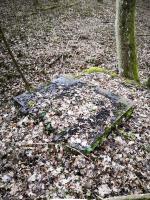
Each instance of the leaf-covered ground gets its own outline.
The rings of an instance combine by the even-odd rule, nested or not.
[[[58,144],[50,143],[48,132],[44,129],[42,121],[39,123],[28,115],[23,117],[13,103],[12,97],[22,93],[24,90],[22,82],[19,76],[14,70],[12,61],[8,55],[3,43],[1,43],[0,66],[1,93],[0,98],[1,101],[0,120],[1,127],[0,132],[0,157],[1,161],[0,188],[1,199],[41,199],[46,197],[57,198],[95,198],[120,195],[150,192],[149,177],[149,158],[150,146],[149,148],[150,112],[149,91],[145,88],[130,83],[119,77],[112,78],[110,75],[105,74],[93,75],[89,82],[98,84],[101,87],[131,100],[135,105],[135,110],[133,116],[128,122],[124,122],[117,130],[111,133],[107,141],[88,156],[80,154],[62,143]],[[19,62],[28,79],[33,85],[37,86],[48,82],[59,74],[80,72],[82,70],[91,66],[104,66],[116,71],[115,38],[114,29],[115,7],[115,1],[104,1],[103,5],[95,0],[79,1],[58,1],[58,3],[50,1],[36,7],[29,1],[11,1],[15,3],[11,3],[6,0],[1,2],[0,13],[2,24],[11,47],[14,51]],[[139,1],[137,7],[137,38],[140,68],[140,76],[143,82],[147,77],[148,71],[150,64],[150,39],[149,41],[150,21],[149,6],[148,1]]]

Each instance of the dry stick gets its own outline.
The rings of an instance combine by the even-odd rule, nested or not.
[[[50,62],[52,63],[49,64],[49,67],[51,67],[62,58],[62,61],[66,55],[67,56],[68,55],[63,54],[65,55],[61,54],[54,60]]]
[[[148,194],[137,194],[133,195],[121,196],[106,198],[102,199],[105,200],[149,200],[150,198],[150,193],[146,193]]]
[[[20,75],[22,79],[25,84],[25,88],[28,90],[30,90],[31,86],[31,85],[26,79],[19,66],[10,48],[5,36],[1,27],[0,25],[0,32],[2,39],[3,40],[8,52],[10,55],[13,61],[16,68]]]
[[[105,200],[103,198],[98,195],[94,193],[93,193],[97,198],[99,200]]]
[[[53,142],[48,143],[44,143],[40,142],[38,143],[33,143],[21,144],[18,146],[25,147],[32,147],[38,145],[56,145],[56,143],[51,143]]]
[[[62,6],[57,4],[56,4],[52,6],[43,8],[36,9],[39,11],[45,11],[49,9],[53,10],[52,9],[60,8],[64,6],[65,6],[65,10],[67,8],[69,8],[78,4],[79,3],[73,3],[75,4],[63,5]]]
[[[91,161],[93,161],[81,152],[75,148],[72,147],[68,145],[66,145],[64,146],[78,153],[79,154],[80,154],[86,158],[87,160]]]
[[[51,61],[51,63],[49,64],[49,68],[50,67],[56,63],[56,62],[60,60],[60,59],[63,55],[62,54],[58,56],[55,60]]]

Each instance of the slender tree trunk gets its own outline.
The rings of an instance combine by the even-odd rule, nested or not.
[[[132,79],[138,82],[139,82],[138,67],[137,52],[136,48],[135,29],[135,16],[136,0],[116,0],[116,23],[115,21],[116,37],[117,55],[119,71],[121,75],[127,78]]]
[[[20,68],[20,67],[17,62],[13,54],[13,53],[10,48],[5,36],[1,27],[0,25],[0,33],[2,40],[3,40],[8,52],[10,55],[16,68],[20,75],[25,85],[25,87],[28,91],[29,89],[30,91],[31,85],[26,79]]]

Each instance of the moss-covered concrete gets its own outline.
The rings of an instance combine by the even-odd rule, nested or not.
[[[37,89],[38,92],[29,93],[26,92],[14,98],[14,100],[20,104],[21,108],[20,110],[25,113],[29,113],[33,116],[35,116],[40,120],[45,121],[45,130],[49,134],[54,133],[54,140],[57,141],[62,140],[64,134],[68,134],[72,140],[68,139],[69,143],[81,151],[83,151],[88,154],[94,150],[97,146],[102,144],[107,138],[111,131],[121,124],[123,118],[127,119],[132,116],[133,106],[127,100],[121,97],[101,88],[96,85],[80,81],[80,79],[74,79],[70,77],[63,77],[61,76],[53,80],[49,86],[44,86]],[[100,72],[104,69],[93,68],[87,72],[93,73],[93,71]],[[53,113],[50,118],[46,119],[46,113]],[[65,124],[65,126],[55,126],[56,118],[59,125],[60,124]],[[77,136],[80,142],[76,142],[74,136]],[[72,110],[72,112],[68,114],[68,110]],[[84,77],[87,78],[92,76],[88,75]],[[60,111],[57,111],[58,107],[60,107]],[[38,93],[43,94],[39,97]],[[54,99],[55,105],[52,104]],[[67,109],[62,109],[67,106]],[[74,103],[72,105],[72,99]],[[82,112],[82,115],[79,113]],[[84,143],[81,142],[84,140]]]
[[[116,77],[117,75],[117,73],[111,70],[109,70],[103,67],[93,67],[95,66],[91,67],[83,71],[83,73],[87,74],[96,73],[102,73],[110,75],[112,77]]]
[[[108,139],[107,138],[111,132],[113,130],[117,128],[121,123],[124,117],[126,120],[129,119],[132,115],[133,111],[133,107],[131,106],[130,105],[124,113],[123,111],[123,114],[119,116],[118,117],[114,123],[113,122],[111,126],[106,128],[103,135],[98,137],[97,138],[92,144],[89,148],[85,149],[84,153],[87,154],[89,154],[95,150],[95,148],[103,144],[104,141]]]
[[[142,83],[138,82],[137,81],[126,78],[125,77],[122,81],[123,84],[127,86],[130,86],[131,85],[139,88],[143,86]]]
[[[35,106],[36,102],[35,102],[31,100],[28,102],[28,106],[31,108]]]

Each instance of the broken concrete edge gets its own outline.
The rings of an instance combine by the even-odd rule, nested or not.
[[[93,144],[89,147],[84,150],[83,149],[84,154],[87,154],[85,155],[92,153],[95,149],[96,148],[101,145],[102,145],[104,141],[106,141],[108,136],[110,135],[111,131],[115,130],[121,123],[124,117],[127,120],[131,118],[134,108],[133,105],[130,105],[124,113],[116,119],[116,121],[110,126],[105,128],[104,134],[101,136],[97,137],[95,142],[93,142]]]

